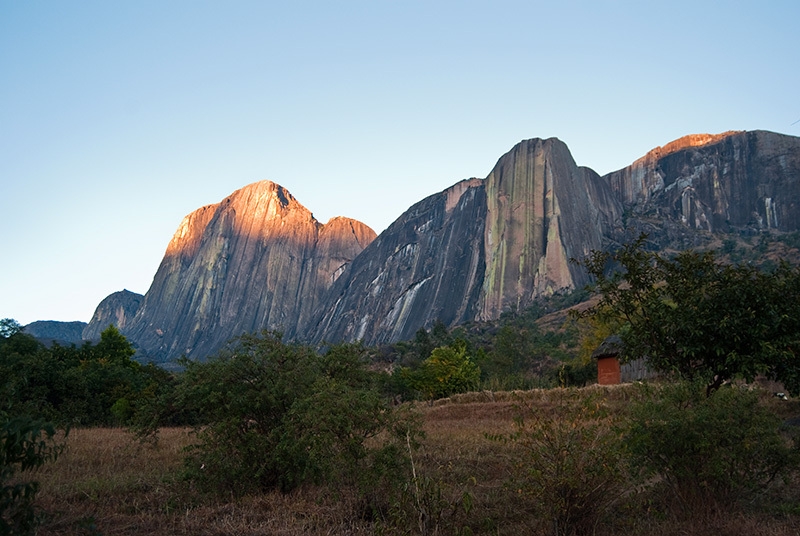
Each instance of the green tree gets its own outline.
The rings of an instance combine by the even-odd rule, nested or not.
[[[143,377],[140,364],[130,358],[136,353],[131,343],[111,324],[102,332],[100,341],[95,345],[88,343],[81,347],[78,355],[79,365],[68,372],[75,386],[81,389],[85,398],[81,400],[84,409],[83,424],[126,424],[132,415],[132,402],[143,387]]]
[[[583,263],[596,280],[595,289],[602,295],[599,303],[582,314],[599,316],[603,322],[621,326],[620,334],[625,344],[624,358],[647,357],[649,365],[657,370],[677,373],[688,380],[699,379],[706,382],[708,395],[727,381],[738,376],[751,381],[759,372],[787,381],[787,389],[798,393],[796,383],[798,364],[797,353],[800,348],[800,271],[785,264],[768,274],[748,265],[732,265],[718,262],[712,252],[702,253],[687,250],[671,258],[644,249],[646,237],[642,237],[614,252],[593,252]],[[617,267],[609,275],[606,271],[609,265]]]
[[[8,337],[0,337],[0,409],[13,416],[26,415],[55,422],[83,425],[112,424],[125,424],[133,417],[138,398],[148,383],[148,373],[130,357],[135,353],[132,345],[112,326],[103,332],[97,345],[88,342],[80,347],[54,345],[48,349],[29,335],[17,330],[10,330]]]
[[[527,368],[533,357],[537,352],[534,337],[531,337],[528,329],[521,329],[512,325],[504,325],[498,332],[495,337],[493,346],[488,361],[484,367],[486,371],[499,376],[521,373]],[[534,333],[539,334],[534,324]]]
[[[46,349],[32,337],[22,332],[20,325],[12,319],[3,319],[0,323],[0,534],[31,534],[35,533],[36,519],[33,502],[39,487],[37,482],[26,478],[24,474],[36,470],[48,461],[54,460],[64,447],[55,442],[56,429],[53,424],[27,414],[40,415],[53,412],[54,395],[47,386],[58,378],[59,371],[48,357]]]
[[[186,368],[178,386],[180,403],[186,411],[196,411],[201,423],[197,428],[199,443],[186,461],[189,474],[213,490],[243,492],[270,489],[288,491],[306,483],[342,482],[356,486],[360,483],[372,485],[396,471],[384,470],[388,465],[402,465],[404,457],[393,441],[393,432],[403,427],[374,387],[373,375],[366,369],[363,349],[358,345],[336,345],[321,355],[306,346],[284,343],[279,333],[265,332],[260,336],[247,335],[240,338],[218,356],[205,362],[183,361]]]
[[[441,346],[433,350],[430,356],[416,370],[406,369],[405,375],[411,386],[429,400],[445,397],[454,394],[477,389],[479,385],[481,372],[479,367],[467,353],[466,342],[458,340],[449,346]]]
[[[55,460],[64,447],[55,443],[56,430],[51,423],[26,417],[3,418],[0,427],[0,534],[34,534],[36,523],[33,501],[39,488],[38,482],[25,479],[18,474],[36,470],[47,462]]]
[[[22,331],[22,326],[15,320],[11,318],[6,318],[4,319],[0,319],[0,338],[6,339]]]
[[[150,363],[140,368],[141,383],[142,387],[130,403],[127,424],[131,432],[141,441],[157,442],[160,427],[193,425],[197,423],[197,416],[196,412],[181,406],[178,395],[178,376],[152,363]]]
[[[63,367],[53,359],[51,352],[30,335],[17,330],[4,338],[0,337],[0,410],[11,416],[28,415],[52,420],[58,417],[58,407],[67,390],[63,380]]]

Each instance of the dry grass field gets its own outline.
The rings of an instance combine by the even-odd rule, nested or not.
[[[181,478],[183,450],[194,439],[187,429],[161,429],[156,445],[140,445],[123,429],[74,429],[68,435],[66,452],[59,459],[36,474],[42,486],[37,503],[45,515],[39,535],[115,535],[162,534],[191,535],[472,534],[547,534],[547,527],[532,515],[528,497],[508,479],[519,462],[515,446],[487,439],[487,435],[511,434],[520,405],[532,411],[548,411],[569,405],[589,391],[598,393],[601,400],[616,411],[623,411],[632,391],[627,388],[592,388],[581,390],[554,390],[517,393],[473,393],[418,407],[426,435],[421,447],[413,455],[417,481],[407,485],[411,506],[400,520],[398,512],[381,522],[367,519],[345,491],[306,487],[290,494],[268,493],[256,496],[224,497],[203,495]],[[649,534],[657,535],[786,536],[800,534],[800,503],[781,512],[747,511],[727,512],[718,508],[703,517],[678,518],[655,511],[652,498],[645,497],[621,504],[597,529],[597,534],[620,535]]]

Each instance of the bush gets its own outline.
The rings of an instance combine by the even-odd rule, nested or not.
[[[404,436],[406,431],[373,386],[373,375],[365,369],[362,348],[358,345],[338,345],[321,355],[304,346],[284,343],[279,333],[265,332],[261,337],[246,336],[239,339],[231,350],[205,363],[189,362],[179,388],[184,408],[195,408],[201,420],[198,430],[199,443],[187,459],[188,474],[210,490],[244,492],[273,489],[289,491],[305,483],[376,484],[388,475],[386,464],[402,464],[402,453],[392,441],[396,430]]]
[[[518,452],[512,482],[515,488],[528,497],[534,514],[549,525],[549,532],[556,536],[592,534],[603,517],[625,491],[628,480],[621,434],[613,417],[603,402],[595,396],[586,396],[579,400],[563,398],[555,408],[539,412],[529,411],[516,419],[516,432],[506,437],[492,437],[511,444],[510,452]],[[514,445],[522,448],[514,451]]]
[[[614,252],[594,252],[582,263],[596,280],[595,288],[602,296],[598,303],[580,314],[600,317],[596,323],[616,326],[623,341],[623,358],[627,360],[647,356],[648,367],[661,372],[676,373],[686,380],[704,379],[708,395],[731,379],[741,378],[751,381],[761,373],[783,383],[790,393],[797,394],[800,387],[800,362],[797,358],[800,335],[800,269],[782,262],[773,272],[765,273],[748,264],[733,265],[720,262],[712,252],[703,253],[684,251],[672,257],[645,250],[646,234],[635,241]],[[611,274],[607,272],[608,265],[618,266]]]
[[[431,353],[430,357],[424,360],[416,370],[406,369],[403,372],[409,385],[426,399],[431,400],[478,389],[480,382],[481,371],[479,367],[467,353],[467,347],[465,342],[459,340],[448,346],[437,347]]]
[[[765,490],[768,486],[797,467],[797,450],[792,448],[791,441],[782,435],[780,419],[759,403],[757,393],[736,387],[723,388],[710,397],[705,397],[703,384],[683,382],[658,389],[647,388],[643,399],[632,405],[632,422],[627,438],[634,462],[652,475],[660,477],[677,503],[673,505],[684,512],[695,513],[699,505],[730,504],[750,497]]]
[[[54,460],[62,450],[63,446],[55,444],[54,437],[56,432],[52,424],[26,417],[14,417],[0,424],[0,534],[34,534],[36,519],[33,501],[39,488],[38,482],[20,479],[17,473],[38,469],[46,462]]]
[[[9,320],[0,321],[0,332],[11,333],[5,337],[0,336],[0,406],[11,416],[31,416],[59,424],[98,425],[128,424],[140,396],[146,377],[143,367],[130,359],[135,350],[113,325],[102,332],[101,339],[96,345],[88,342],[79,347],[74,346],[64,347],[54,344],[48,349],[31,336],[8,327]]]

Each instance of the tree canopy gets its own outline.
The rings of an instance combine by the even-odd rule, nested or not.
[[[406,370],[406,374],[413,388],[422,393],[424,397],[430,400],[476,389],[479,385],[481,370],[467,353],[467,344],[463,341],[459,340],[450,345],[435,348],[417,370]]]
[[[379,479],[400,469],[405,459],[396,446],[411,424],[401,425],[396,413],[389,411],[388,403],[375,388],[374,374],[367,369],[364,350],[359,344],[338,344],[321,354],[307,346],[284,342],[280,333],[264,331],[259,335],[245,335],[234,341],[229,348],[205,362],[184,360],[185,369],[177,394],[180,404],[195,409],[201,418],[197,428],[199,441],[187,462],[187,474],[211,489],[235,491],[278,489],[289,491],[304,483],[341,482],[362,479]]]
[[[11,416],[30,416],[48,420],[57,424],[94,425],[128,424],[138,406],[148,394],[145,390],[155,382],[163,383],[167,381],[162,372],[151,366],[144,367],[131,359],[135,352],[131,344],[113,325],[102,332],[100,341],[95,344],[87,342],[80,346],[61,346],[57,344],[47,347],[31,336],[14,327],[19,325],[15,321],[7,319],[0,322],[4,327],[6,335],[0,336],[0,408]]]
[[[797,353],[800,349],[800,269],[782,263],[772,272],[762,271],[750,264],[726,264],[719,261],[713,252],[684,251],[672,257],[645,249],[645,235],[613,252],[594,252],[582,263],[596,280],[594,289],[602,295],[599,303],[582,314],[596,316],[617,329],[624,343],[623,359],[646,357],[650,366],[658,371],[673,372],[687,379],[700,379],[706,382],[708,395],[729,379],[740,377],[751,381],[759,374],[765,374],[784,383],[786,389],[795,394],[800,393],[800,376]]]

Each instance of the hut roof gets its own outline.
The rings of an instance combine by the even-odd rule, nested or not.
[[[611,335],[604,340],[595,350],[591,355],[591,358],[595,359],[599,359],[611,357],[618,357],[622,352],[624,346],[621,338],[617,335]]]

